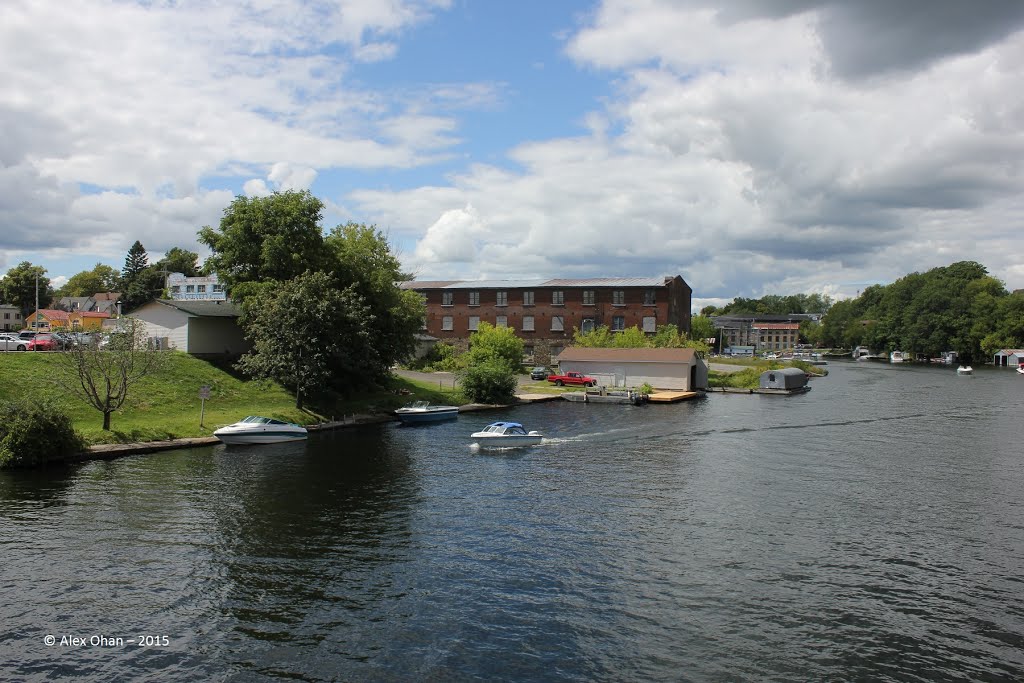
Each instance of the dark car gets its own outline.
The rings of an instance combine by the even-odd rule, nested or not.
[[[19,338],[27,341],[33,339],[37,334],[37,332],[32,330],[21,330],[18,334]]]
[[[546,367],[541,366],[537,366],[532,369],[530,373],[531,380],[543,380],[547,378],[551,371]]]

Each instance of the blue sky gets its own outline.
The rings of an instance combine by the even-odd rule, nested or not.
[[[140,239],[154,261],[175,245],[204,253],[195,231],[217,220],[235,195],[308,188],[326,203],[325,229],[352,219],[385,229],[407,269],[423,278],[471,279],[681,275],[692,285],[697,305],[771,293],[822,292],[841,297],[912,272],[967,259],[980,261],[1012,288],[1024,288],[1024,262],[1017,249],[1024,213],[1020,179],[1024,157],[1024,2],[991,0],[982,13],[954,0],[907,0],[897,4],[817,0],[622,0],[500,3],[471,0],[240,0],[232,3],[180,0],[7,0],[0,7],[0,211],[0,273],[24,260],[43,265],[56,283],[99,262],[120,268],[130,244]]]

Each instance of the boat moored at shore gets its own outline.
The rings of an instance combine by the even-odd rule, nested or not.
[[[296,424],[260,416],[248,416],[242,420],[233,424],[222,427],[214,431],[213,435],[222,442],[229,445],[248,444],[266,444],[302,440],[306,439],[308,435],[306,428]]]
[[[399,420],[404,423],[426,423],[454,419],[458,417],[459,410],[457,406],[443,405],[432,405],[427,401],[415,401],[394,411]]]

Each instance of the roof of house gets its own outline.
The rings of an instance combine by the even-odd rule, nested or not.
[[[754,322],[753,327],[763,330],[799,330],[800,326],[799,323],[776,323]]]
[[[116,292],[105,292],[103,293],[98,293],[94,294],[92,298],[97,301],[116,301],[121,298],[121,294]]]
[[[210,300],[181,300],[157,299],[144,306],[155,304],[162,305],[177,309],[191,315],[201,317],[238,317],[241,313],[241,308],[236,304],[230,301]]]
[[[106,311],[81,311],[76,313],[85,318],[110,318],[111,314]]]
[[[70,314],[66,311],[54,309],[41,309],[36,312],[36,314],[40,314],[51,320],[67,320]]]
[[[1024,350],[1020,349],[1002,349],[997,351],[995,355],[1011,355],[1024,354]]]
[[[441,281],[410,281],[401,283],[401,288],[414,290],[435,289],[515,289],[549,287],[572,288],[597,287],[664,287],[669,278],[661,277],[643,277],[623,278],[607,277],[605,278],[571,279],[562,278],[548,279]]]
[[[691,348],[613,348],[579,347],[566,347],[558,356],[559,362],[566,361],[592,361],[652,363],[657,362],[676,362],[691,363],[695,357],[695,350]]]

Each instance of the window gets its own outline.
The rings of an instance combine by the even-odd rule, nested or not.
[[[653,316],[645,316],[642,321],[642,328],[645,333],[652,333],[656,332],[656,318]]]
[[[480,306],[480,291],[470,291],[469,294],[469,306]]]
[[[552,305],[564,305],[564,291],[558,290],[552,292]]]
[[[426,330],[428,322],[426,316],[424,316],[421,320],[421,330]]]
[[[442,292],[442,306],[453,306],[454,292]]]
[[[479,316],[469,316],[468,321],[468,329],[471,331],[477,331],[480,319]]]
[[[643,305],[654,305],[656,302],[656,289],[647,289],[644,294]]]
[[[219,284],[213,284],[212,286],[212,290],[214,293],[218,293],[223,291],[223,286]]]
[[[534,291],[523,291],[523,306],[534,306]]]
[[[592,332],[595,327],[595,319],[591,317],[592,318],[583,318],[581,322],[581,331],[584,333]]]
[[[562,316],[552,316],[551,321],[551,331],[564,331],[564,322]]]
[[[500,328],[508,326],[507,316],[501,315],[497,315],[496,318],[496,327]]]
[[[552,345],[549,350],[549,354],[552,360],[557,360],[558,354],[559,356],[564,347],[557,345]]]
[[[524,355],[528,358],[532,359],[534,355],[534,346],[524,346]]]
[[[8,312],[3,315],[6,317],[4,318],[9,320],[10,318],[10,313]]]
[[[171,287],[171,292],[174,294],[178,294],[180,291],[180,287],[179,285],[175,285]]]
[[[205,293],[206,291],[206,285],[198,285],[197,288],[197,292],[201,293]]]
[[[624,316],[613,316],[612,321],[612,331],[621,331],[625,329],[625,320]]]
[[[186,285],[186,292],[189,293],[193,293],[194,291],[194,285]]]
[[[595,295],[594,290],[583,290],[583,305],[595,305]]]
[[[449,331],[453,331],[453,316],[442,316],[442,330]]]
[[[612,294],[613,304],[620,306],[625,304],[624,290],[613,290]]]
[[[535,329],[533,316],[523,316],[522,323],[522,331],[534,331]]]
[[[496,306],[508,306],[508,295],[507,291],[496,291]]]

